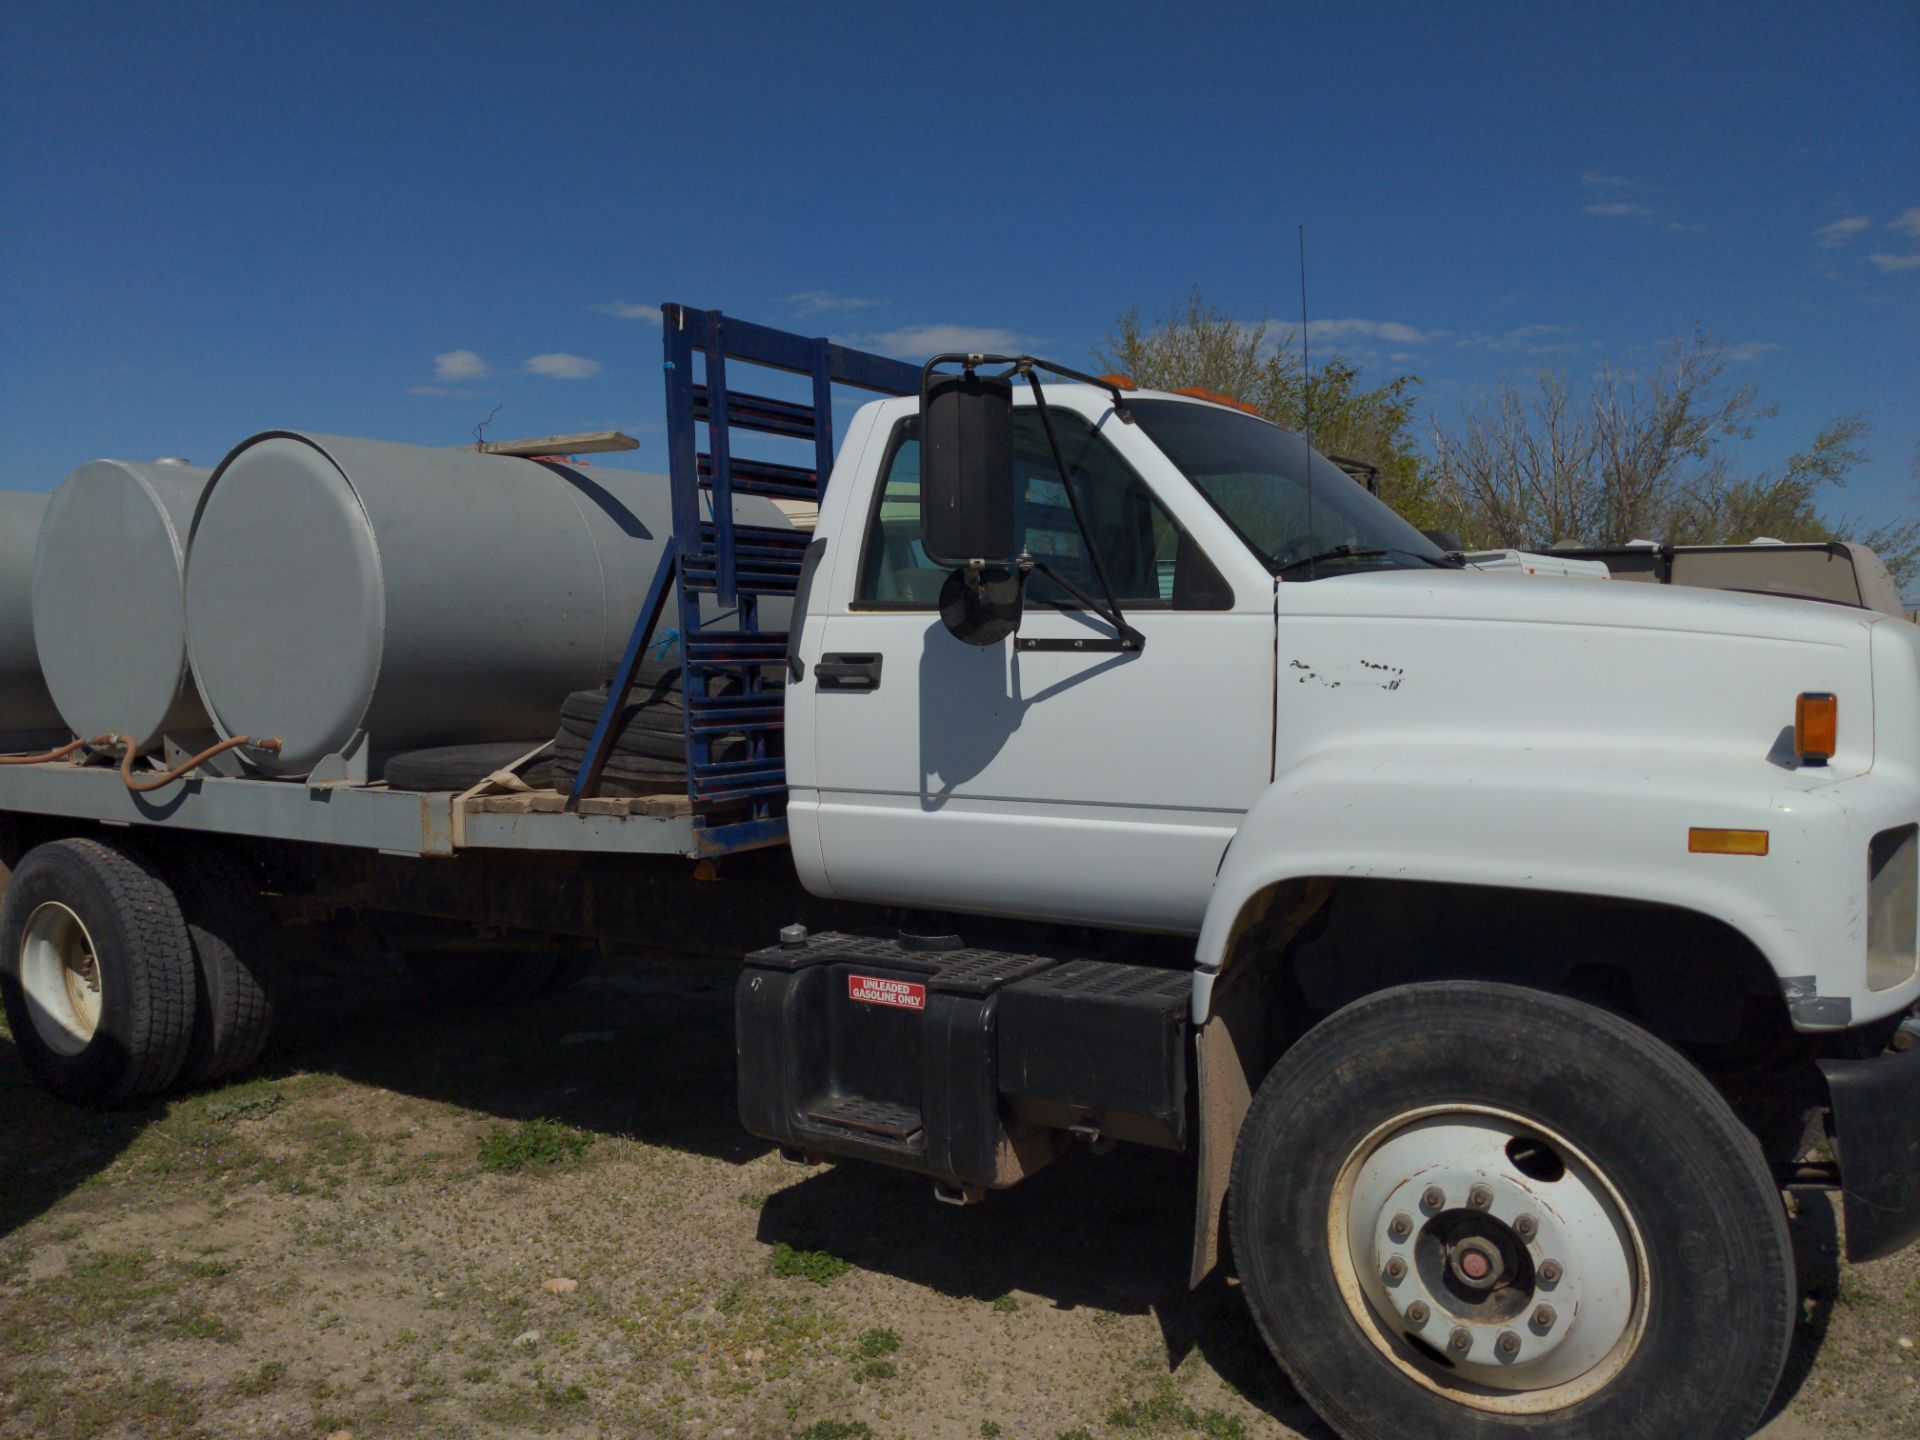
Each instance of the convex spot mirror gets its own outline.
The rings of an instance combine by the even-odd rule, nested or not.
[[[952,567],[1009,563],[1017,557],[1013,470],[1012,381],[1008,378],[971,373],[928,377],[922,389],[921,542],[933,563]]]
[[[956,568],[947,576],[939,596],[939,613],[947,631],[966,644],[983,647],[994,645],[1019,630],[1024,604],[1024,576],[1019,570],[1002,566]]]

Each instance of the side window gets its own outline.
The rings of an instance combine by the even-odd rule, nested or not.
[[[1056,435],[1116,597],[1126,606],[1144,608],[1225,609],[1232,597],[1222,577],[1133,470],[1082,417],[1057,409],[1052,412]],[[947,572],[930,561],[919,543],[920,451],[916,420],[909,418],[895,428],[866,541],[854,604],[867,609],[934,609]],[[1014,417],[1014,466],[1019,508],[1017,518],[1027,551],[1086,593],[1097,598],[1101,589],[1036,410],[1022,407]],[[1079,608],[1079,601],[1038,571],[1028,579],[1029,604]]]

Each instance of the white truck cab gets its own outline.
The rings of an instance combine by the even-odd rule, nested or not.
[[[1122,421],[1105,391],[1071,384],[1047,395],[1120,602],[1147,642],[1135,651],[1074,649],[1113,634],[1102,618],[1036,578],[1017,637],[981,648],[954,637],[938,613],[943,570],[920,547],[918,399],[879,400],[858,411],[824,501],[800,648],[808,672],[788,687],[790,833],[804,881],[821,895],[1198,936],[1197,1023],[1246,905],[1270,886],[1316,876],[1424,881],[1667,905],[1709,916],[1743,936],[1770,963],[1798,1028],[1836,1030],[1904,1011],[1920,996],[1913,937],[1870,933],[1901,918],[1874,898],[1869,849],[1920,815],[1920,630],[1869,612],[1726,592],[1531,579],[1459,567],[1318,456],[1314,523],[1263,556],[1257,526],[1305,525],[1304,441],[1266,422],[1198,398],[1134,392]],[[1029,550],[1092,576],[1028,395],[1013,420]],[[1801,694],[1833,695],[1839,743],[1817,763],[1801,763],[1792,734]],[[1403,549],[1286,568],[1311,551],[1343,544]],[[1250,468],[1188,476],[1173,459]],[[835,674],[843,656],[862,657],[861,674]]]
[[[1920,1236],[1920,1034],[1902,1018],[1920,997],[1920,629],[1876,613],[1763,596],[1463,568],[1290,432],[1215,400],[1100,384],[1034,384],[1037,362],[954,356],[964,372],[859,410],[837,459],[800,589],[786,702],[789,836],[802,881],[819,895],[929,912],[892,941],[798,934],[753,959],[740,987],[741,1106],[746,1125],[804,1160],[832,1154],[918,1169],[963,1203],[1021,1179],[1075,1140],[1134,1140],[1196,1153],[1195,1283],[1221,1262],[1226,1238],[1261,1331],[1298,1387],[1344,1436],[1501,1435],[1515,1422],[1564,1436],[1749,1434],[1777,1380],[1796,1310],[1780,1188],[1820,1182],[1843,1191],[1850,1257],[1884,1255]],[[969,937],[970,915],[1066,926],[1059,948]],[[1085,938],[1117,931],[1179,937],[1134,951]],[[1807,1162],[1816,1119],[1838,1159]]]

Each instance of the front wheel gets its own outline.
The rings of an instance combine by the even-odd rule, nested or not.
[[[1349,1440],[1415,1436],[1746,1437],[1759,1422],[1783,1365],[1794,1316],[1794,1273],[1783,1205],[1756,1142],[1705,1078],[1681,1056],[1634,1025],[1580,1002],[1513,986],[1442,981],[1381,991],[1334,1014],[1289,1051],[1260,1087],[1237,1144],[1230,1197],[1234,1256],[1261,1333],[1303,1394]]]

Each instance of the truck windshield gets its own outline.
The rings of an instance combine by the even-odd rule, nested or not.
[[[1221,514],[1270,571],[1295,581],[1383,568],[1453,567],[1437,546],[1296,435],[1264,421],[1207,404],[1170,400],[1128,400],[1127,408],[1145,432]],[[1309,524],[1307,481],[1311,462],[1312,504]]]

